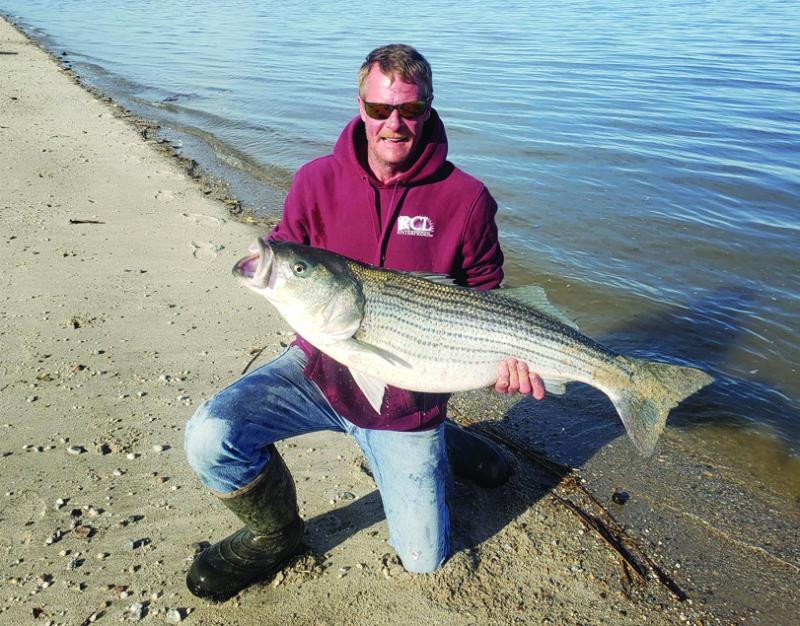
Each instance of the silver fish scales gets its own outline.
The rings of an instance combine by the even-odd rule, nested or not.
[[[542,372],[554,369],[576,381],[572,374],[584,364],[583,376],[590,376],[602,361],[613,366],[616,354],[579,333],[572,327],[516,299],[522,295],[536,295],[527,290],[480,291],[445,285],[411,275],[380,270],[351,262],[350,269],[360,280],[365,300],[363,320],[354,337],[365,343],[381,347],[416,366],[404,388],[420,391],[417,387],[424,385],[427,391],[443,392],[468,390],[492,384],[497,374],[497,364],[510,356],[520,358],[533,367],[539,364]],[[426,367],[435,378],[424,383],[417,380],[424,371],[418,367]]]

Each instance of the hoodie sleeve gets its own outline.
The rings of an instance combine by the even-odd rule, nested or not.
[[[286,241],[306,245],[310,244],[307,203],[305,199],[304,176],[304,167],[296,172],[285,201],[282,218],[267,237],[268,240]]]
[[[504,258],[499,242],[497,226],[495,220],[497,209],[497,203],[486,188],[482,187],[481,191],[473,205],[467,218],[462,238],[462,262],[463,282],[470,287],[485,290],[493,289],[500,286],[504,275],[502,267]]]

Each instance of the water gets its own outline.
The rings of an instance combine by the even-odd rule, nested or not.
[[[800,6],[796,1],[572,2],[405,2],[401,9],[391,4],[347,1],[298,3],[290,9],[267,2],[162,1],[158,2],[0,0],[0,9],[58,56],[65,50],[75,72],[146,117],[158,120],[208,167],[228,177],[250,206],[275,215],[294,171],[301,163],[328,152],[346,121],[355,113],[355,76],[366,52],[391,40],[412,43],[426,55],[434,67],[435,104],[446,123],[451,144],[451,160],[486,183],[500,203],[499,221],[510,283],[540,282],[588,334],[623,352],[695,364],[714,374],[718,382],[675,410],[670,422],[677,433],[763,467],[800,455],[800,347],[797,333],[800,308]]]

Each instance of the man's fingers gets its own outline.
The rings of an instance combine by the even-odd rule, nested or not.
[[[544,384],[541,378],[538,374],[532,373],[529,378],[532,390],[531,392],[533,396],[537,400],[542,400],[545,396],[545,389]]]
[[[498,393],[505,393],[508,391],[509,383],[509,372],[508,363],[504,361],[500,363],[498,374],[498,378],[496,382],[495,388]]]
[[[518,392],[520,388],[519,364],[516,359],[509,359],[508,362],[509,378],[508,393],[513,394]]]
[[[517,372],[519,383],[519,392],[526,395],[530,394],[532,392],[531,377],[526,363],[522,362],[517,362]]]
[[[540,400],[545,397],[545,390],[543,382],[539,375],[529,371],[527,363],[510,358],[505,361],[501,362],[498,369],[498,377],[495,386],[495,390],[500,393],[504,393],[513,394],[518,392],[527,395],[532,395],[535,399]]]

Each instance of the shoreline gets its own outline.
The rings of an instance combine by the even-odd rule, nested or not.
[[[225,201],[235,220],[262,224],[266,231],[279,215],[281,200],[286,188],[288,174],[284,171],[279,184],[234,147],[217,141],[208,131],[177,126],[158,115],[158,103],[149,109],[124,92],[112,88],[113,83],[98,83],[98,73],[87,70],[79,76],[75,73],[71,54],[67,53],[46,33],[35,33],[31,24],[20,21],[17,26],[22,32],[29,31],[34,42],[81,85],[100,99],[109,99],[148,137],[153,137],[170,156],[177,154],[189,176],[200,176],[207,190]],[[800,493],[800,451],[796,434],[791,425],[793,413],[791,401],[770,403],[781,395],[768,397],[764,388],[756,388],[763,383],[771,386],[775,381],[768,375],[762,382],[720,371],[720,388],[750,390],[732,395],[725,391],[710,399],[717,407],[701,415],[701,424],[695,424],[691,416],[680,421],[674,418],[670,424],[686,430],[700,426],[700,437],[686,433],[688,438],[696,441],[698,449],[712,449],[722,466],[741,464],[752,470],[742,480],[754,484],[773,483],[769,486],[791,498]],[[612,348],[623,328],[623,344],[631,340],[626,327],[638,328],[651,315],[660,318],[656,324],[672,324],[677,311],[670,317],[668,304],[630,293],[609,291],[610,287],[577,281],[560,274],[537,274],[531,265],[521,263],[516,250],[507,248],[506,268],[509,284],[520,285],[532,283],[547,284],[551,297],[577,318],[586,318],[593,338],[609,337]],[[682,356],[705,358],[692,349],[677,346],[674,352],[666,348],[662,357],[671,361]],[[637,347],[659,343],[661,334],[644,332],[639,342],[630,342]],[[691,345],[692,329],[678,325],[674,331]],[[601,310],[588,312],[585,303],[597,299],[604,301]],[[773,420],[777,414],[789,415],[778,423]],[[765,419],[762,414],[769,405],[772,416]],[[714,352],[709,354],[707,365],[714,365]],[[707,304],[700,304],[696,316],[703,317],[702,310]],[[785,472],[775,473],[774,467],[786,468]],[[742,442],[738,447],[731,446],[731,441]],[[138,115],[124,104],[138,109]],[[714,349],[724,351],[721,343]],[[787,479],[785,474],[797,477]]]
[[[258,225],[267,231],[279,219],[281,199],[287,187],[258,174],[258,168],[234,147],[223,143],[219,154],[214,136],[203,130],[192,131],[147,115],[147,111],[137,114],[123,103],[132,99],[114,91],[93,85],[97,80],[97,73],[87,72],[88,79],[77,75],[67,52],[57,53],[56,43],[46,33],[36,37],[26,33],[22,23],[15,23],[15,28],[28,37],[81,86],[100,99],[112,103],[145,137],[154,140],[167,155],[177,158],[190,176],[199,180],[207,193],[225,202],[233,219]],[[725,419],[708,414],[700,425],[701,438],[696,438],[699,448],[713,448],[722,465],[730,465],[740,461],[753,471],[742,478],[759,484],[774,481],[770,487],[792,497],[800,493],[800,452],[796,435],[784,425],[782,430],[758,415],[763,406],[755,404],[740,412],[735,408],[736,402],[748,402],[748,397],[712,398],[730,406],[723,406],[718,409]],[[581,283],[559,274],[532,274],[532,268],[515,264],[516,250],[507,249],[507,278],[511,284],[547,283],[552,296],[566,311],[577,310],[576,318],[585,316],[584,302],[601,297],[607,288],[593,283]],[[658,301],[643,300],[641,295],[620,293],[612,299],[623,299],[598,316],[592,313],[592,336],[615,335],[620,328],[619,317],[623,316],[627,324],[640,324],[640,318],[650,315],[664,316]],[[726,371],[718,380],[730,387],[751,382],[747,378],[739,379]],[[777,465],[798,477],[788,480],[771,470]],[[673,419],[673,425],[688,429],[697,427],[690,418],[680,423]],[[679,359],[681,350],[666,352],[661,356],[666,360]],[[253,192],[253,185],[270,190],[263,194]],[[642,346],[659,339],[655,336],[643,338]],[[692,337],[690,329],[676,328],[688,338]],[[247,201],[257,197],[265,202],[258,206]],[[240,164],[220,164],[231,156]],[[729,444],[732,439],[743,443],[736,450]],[[634,309],[640,312],[629,319],[625,316]],[[179,146],[185,138],[191,138],[191,143]],[[234,187],[243,193],[240,197],[231,191]],[[791,412],[791,405],[786,403],[786,412]],[[780,413],[783,407],[779,406],[773,410]]]
[[[21,26],[4,13],[0,12],[0,21],[4,21],[51,59],[53,63],[79,87],[113,109],[117,117],[124,120],[139,133],[144,141],[152,143],[157,151],[178,163],[188,177],[196,181],[204,195],[224,204],[230,217],[245,224],[250,224],[266,230],[272,228],[279,218],[263,217],[257,215],[255,208],[249,206],[235,195],[231,193],[229,182],[222,177],[216,176],[205,169],[189,154],[185,153],[166,138],[158,135],[163,126],[157,121],[137,114],[99,87],[88,84],[72,69],[70,60],[51,51],[42,43],[25,32]],[[271,211],[279,216],[282,207],[271,207]],[[280,189],[275,188],[274,193],[280,193]],[[177,133],[176,129],[169,129]]]
[[[700,564],[670,570],[691,601],[681,603],[657,584],[626,586],[624,572],[606,546],[552,500],[553,479],[521,458],[511,484],[491,492],[458,484],[453,505],[456,553],[439,573],[421,578],[406,574],[390,553],[379,498],[356,447],[344,437],[319,432],[279,445],[297,482],[311,550],[274,580],[215,607],[190,596],[182,581],[197,541],[212,541],[235,528],[236,522],[198,484],[182,455],[182,426],[202,399],[239,375],[256,347],[276,355],[291,336],[279,316],[229,280],[229,269],[261,228],[231,220],[225,200],[186,170],[195,169],[170,146],[147,140],[152,123],[137,121],[108,99],[89,92],[50,55],[0,18],[0,61],[10,72],[0,80],[6,112],[0,122],[3,214],[4,342],[7,346],[1,380],[3,468],[0,513],[2,560],[0,614],[19,624],[32,615],[56,624],[80,624],[94,614],[108,621],[132,617],[135,602],[160,621],[173,609],[191,624],[238,623],[314,624],[319,623],[603,623],[726,623],[735,616],[770,624],[765,605],[797,585],[797,569],[785,558],[790,576],[781,580],[750,581],[776,562],[745,546],[733,560],[752,565],[735,592],[768,587],[756,605],[717,606]],[[639,530],[661,524],[638,538],[652,549],[687,522],[680,510],[670,522],[659,495],[659,462],[630,462],[623,441],[615,441],[591,458],[581,472],[596,489],[639,470],[633,501],[616,514]],[[493,406],[477,394],[458,399],[458,410],[508,421],[512,434],[525,419],[528,407]],[[680,445],[668,439],[661,454],[676,476],[686,469],[670,456]],[[656,558],[663,565],[688,549],[669,543]],[[738,543],[722,541],[714,554],[725,555]]]

